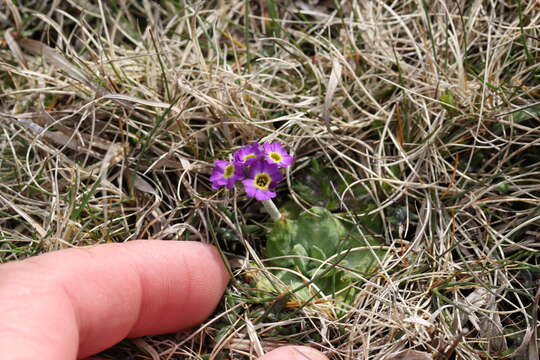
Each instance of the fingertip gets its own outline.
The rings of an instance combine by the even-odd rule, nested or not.
[[[310,347],[306,346],[285,346],[276,349],[262,356],[259,360],[329,360],[326,356],[320,352]]]
[[[229,281],[229,274],[218,251],[214,246],[197,242],[170,242],[160,241],[158,245],[160,262],[158,269],[149,267],[140,272],[140,280],[146,294],[152,296],[143,296],[142,305],[144,310],[137,323],[132,329],[128,336],[135,337],[175,331],[191,327],[199,323],[209,316],[218,304]],[[133,242],[135,247],[141,246],[141,250],[148,251],[148,241],[141,241],[142,244]]]
[[[200,243],[151,240],[144,240],[118,244],[107,244],[50,253],[16,263],[2,265],[0,280],[0,301],[3,305],[2,320],[0,324],[0,353],[16,354],[11,358],[40,358],[61,359],[74,358],[78,348],[80,358],[95,354],[128,336],[148,335],[171,332],[191,327],[204,320],[217,306],[229,280],[229,274],[217,249],[210,245]]]
[[[229,274],[224,265],[221,256],[214,246],[197,242],[185,241],[138,240],[120,244],[102,245],[86,249],[92,253],[91,258],[100,259],[100,264],[109,263],[109,271],[118,275],[119,280],[113,285],[110,280],[100,286],[111,289],[111,298],[119,299],[112,305],[105,306],[106,302],[92,302],[96,308],[91,315],[90,304],[84,306],[86,322],[85,340],[81,341],[79,350],[81,356],[91,355],[115,343],[125,337],[135,337],[173,332],[194,326],[208,317],[218,304],[229,280]],[[107,319],[118,319],[122,320],[119,326],[108,326],[103,330],[103,324],[107,324]],[[83,300],[78,296],[77,304],[83,304]]]

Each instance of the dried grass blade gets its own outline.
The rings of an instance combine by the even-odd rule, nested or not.
[[[534,300],[532,310],[532,315],[533,317],[531,326],[533,330],[532,331],[532,336],[528,344],[529,360],[536,360],[540,358],[538,348],[538,314],[540,298],[540,286],[537,290]]]
[[[120,94],[109,93],[103,96],[103,98],[107,99],[125,101],[130,103],[134,103],[153,107],[170,109],[177,112],[182,112],[179,108],[172,106],[168,103],[143,99],[131,96]]]
[[[18,39],[19,45],[26,50],[36,55],[42,56],[52,64],[64,70],[68,75],[76,80],[81,82],[96,92],[100,97],[108,94],[108,90],[93,82],[77,67],[69,61],[56,50],[38,41],[30,39]]]
[[[54,65],[64,70],[72,78],[84,84],[94,91],[95,91],[97,95],[114,101],[125,107],[131,108],[130,103],[138,103],[144,105],[162,108],[169,108],[172,106],[166,103],[146,100],[131,96],[120,94],[115,94],[111,93],[106,89],[92,81],[85,73],[54,49],[38,41],[29,39],[18,39],[19,45],[26,50],[34,54],[43,56],[47,60]],[[174,111],[180,112],[179,108],[173,108]]]
[[[19,207],[12,202],[0,195],[0,202],[2,202],[7,206],[11,208],[25,220],[32,226],[42,239],[46,237],[47,233],[44,228],[40,225],[28,214]]]
[[[23,68],[27,69],[27,64],[21,49],[20,48],[15,39],[12,35],[10,30],[6,30],[4,34],[4,37],[9,48],[15,57],[23,67]]]
[[[19,12],[17,7],[13,4],[12,0],[5,0],[5,2],[12,15],[14,23],[15,23],[15,27],[17,31],[18,32],[22,31],[22,19]]]
[[[338,60],[334,59],[333,64],[332,70],[330,76],[327,87],[327,91],[325,96],[323,112],[323,118],[327,127],[331,126],[330,125],[330,109],[334,95],[336,91],[338,85],[341,79],[342,69],[341,65]]]
[[[42,136],[47,139],[55,143],[68,148],[75,151],[80,152],[84,152],[96,158],[100,158],[102,156],[96,152],[86,148],[78,141],[76,137],[67,135],[61,132],[56,132],[50,131],[36,124],[32,121],[28,119],[22,118],[16,118],[17,122],[38,136]]]
[[[147,353],[152,359],[153,360],[159,360],[160,358],[159,354],[156,349],[143,339],[134,339],[133,341],[137,347],[138,348]]]

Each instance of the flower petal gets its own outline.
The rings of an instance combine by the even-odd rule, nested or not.
[[[233,154],[234,162],[239,165],[244,166],[248,166],[252,164],[262,157],[262,152],[258,143],[253,143],[243,147],[237,151]]]
[[[224,185],[227,189],[232,189],[234,186],[236,181],[244,179],[243,169],[235,164],[228,161],[221,160],[217,160],[214,162],[215,166],[209,179],[212,183],[212,189],[218,189]],[[231,164],[234,168],[232,176],[225,178],[225,169]]]
[[[255,194],[255,198],[260,201],[267,200],[273,198],[277,195],[276,193],[269,190],[265,190],[257,189],[256,193]]]
[[[293,164],[293,157],[288,154],[281,143],[277,142],[271,143],[264,143],[263,146],[264,157],[268,163],[276,164],[280,167],[287,167]],[[277,153],[279,160],[274,159]]]
[[[255,186],[253,182],[253,179],[247,179],[242,181],[243,184],[247,195],[251,197],[255,197],[257,188]]]

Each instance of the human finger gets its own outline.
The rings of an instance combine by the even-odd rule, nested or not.
[[[326,356],[320,352],[310,347],[306,346],[284,346],[273,350],[269,352],[262,356],[259,360],[329,360]]]
[[[2,308],[2,321],[0,325],[0,359],[34,358],[57,360],[89,356],[109,347],[124,338],[170,332],[191,327],[205,319],[214,309],[222,295],[229,278],[221,259],[215,248],[201,243],[150,240],[144,240],[118,244],[110,244],[54,252],[18,262],[5,264],[0,267],[0,304]]]

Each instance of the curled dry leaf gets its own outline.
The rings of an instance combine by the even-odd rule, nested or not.
[[[508,350],[508,347],[503,332],[503,328],[500,317],[497,312],[497,304],[495,295],[483,287],[479,287],[466,297],[463,305],[469,314],[461,313],[460,318],[461,322],[465,323],[468,319],[481,336],[488,339],[488,352],[491,354],[499,354]]]

